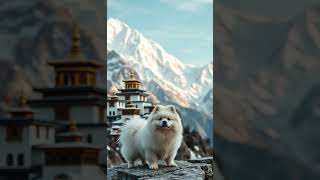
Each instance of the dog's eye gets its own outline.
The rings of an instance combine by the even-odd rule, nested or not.
[[[163,119],[161,118],[157,119],[160,121]]]
[[[167,119],[170,121],[172,119],[168,117]]]

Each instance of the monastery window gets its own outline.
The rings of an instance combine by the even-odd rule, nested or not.
[[[59,83],[60,75],[62,73],[57,73],[55,77],[55,81],[57,85],[61,83]]]
[[[88,134],[87,138],[87,142],[90,143],[92,143],[92,135]]]
[[[18,154],[17,162],[18,166],[23,166],[24,164],[24,157],[23,153],[19,153],[21,154]]]
[[[13,155],[10,153],[9,153],[6,158],[7,167],[8,166],[13,166]]]
[[[113,111],[113,116],[115,116],[115,111]]]
[[[70,81],[71,79],[70,85],[75,85],[75,74],[70,74]]]
[[[109,107],[114,107],[114,102],[109,102]]]
[[[6,129],[6,139],[8,142],[17,141],[22,141],[22,136],[23,128],[20,126],[8,126]]]
[[[64,74],[63,79],[63,83],[66,87],[68,85],[69,81],[68,82],[69,78],[68,80],[68,74]]]
[[[126,95],[125,97],[125,101],[126,99],[127,101],[130,100],[130,96],[128,95]]]
[[[49,139],[49,135],[50,131],[49,127],[46,127],[46,138]]]
[[[40,126],[36,126],[36,138],[39,139],[40,137]]]
[[[93,73],[92,72],[90,78],[91,76],[91,84],[94,85],[96,84],[95,74]]]
[[[82,85],[86,84],[86,74],[83,72],[81,72],[79,76],[79,83]]]
[[[111,111],[109,111],[109,116],[111,116]]]

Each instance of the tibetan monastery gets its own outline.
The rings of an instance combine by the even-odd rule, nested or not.
[[[34,90],[42,94],[42,98],[25,100],[25,98],[21,98],[20,106],[12,109],[7,117],[0,117],[0,130],[3,140],[0,141],[0,145],[2,149],[0,152],[0,179],[41,179],[45,180],[50,179],[54,180],[63,179],[73,180],[90,179],[106,179],[106,175],[103,170],[106,166],[107,161],[106,142],[107,136],[106,132],[107,126],[107,122],[105,117],[106,111],[106,106],[107,90],[96,86],[96,73],[98,69],[105,66],[97,61],[86,59],[80,49],[80,30],[78,26],[74,26],[72,37],[72,44],[71,49],[68,55],[65,59],[49,62],[49,65],[54,66],[55,78],[55,83],[54,87],[48,87],[34,88]]]
[[[135,78],[135,74],[133,70],[131,70],[130,79],[124,81],[124,89],[118,89],[118,93],[114,88],[111,95],[107,97],[107,120],[111,125],[108,129],[108,131],[116,140],[119,135],[120,129],[124,122],[129,120],[133,120],[137,118],[146,118],[152,111],[154,107],[152,103],[147,101],[148,95],[145,90],[141,89],[141,82]]]

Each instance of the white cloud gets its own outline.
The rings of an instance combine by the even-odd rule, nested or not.
[[[213,0],[160,0],[160,2],[166,3],[174,6],[178,9],[180,10],[191,11],[193,12],[200,9],[201,8],[207,6],[213,6]]]

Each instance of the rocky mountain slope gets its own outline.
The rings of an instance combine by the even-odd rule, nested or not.
[[[136,78],[142,81],[144,87],[151,95],[152,101],[159,102],[166,104],[175,104],[182,114],[182,117],[190,117],[185,119],[186,125],[199,131],[203,137],[212,137],[212,129],[213,125],[212,114],[212,110],[213,64],[211,63],[203,67],[185,64],[172,55],[168,53],[157,43],[147,38],[137,30],[131,28],[126,24],[118,20],[111,18],[107,20],[107,74],[108,88],[110,91],[112,87],[121,88],[123,80],[128,78],[131,67],[136,71]]]
[[[1,17],[0,20],[0,30],[1,28],[0,43],[1,50],[0,57],[0,75],[1,85],[0,94],[2,98],[1,103],[4,96],[16,96],[20,95],[22,90],[27,95],[33,95],[32,87],[53,86],[53,70],[47,65],[47,61],[63,58],[67,54],[71,44],[71,31],[73,21],[78,23],[81,29],[81,47],[85,55],[89,58],[94,58],[101,61],[105,60],[105,39],[106,35],[105,30],[104,7],[101,7],[101,3],[88,0],[74,1],[55,1],[51,0],[45,1],[33,0],[27,1],[12,0],[14,1],[3,1],[0,10]],[[104,74],[105,70],[101,70],[99,77],[99,84],[103,86],[106,82]]]
[[[214,101],[215,129],[217,143],[215,147],[224,165],[224,170],[230,179],[261,179],[268,177],[275,179],[319,179],[319,158],[318,145],[314,140],[319,138],[318,123],[315,119],[319,118],[316,92],[320,82],[320,50],[320,28],[319,24],[320,14],[319,8],[311,8],[287,21],[282,21],[260,17],[249,17],[227,8],[216,3],[215,16],[215,36],[214,40],[215,56],[215,84]],[[251,165],[245,166],[239,164],[242,157]],[[249,167],[253,168],[251,173],[246,173]],[[281,172],[282,176],[273,176],[277,172]],[[271,165],[276,163],[279,167]],[[267,161],[272,157],[272,162]]]

